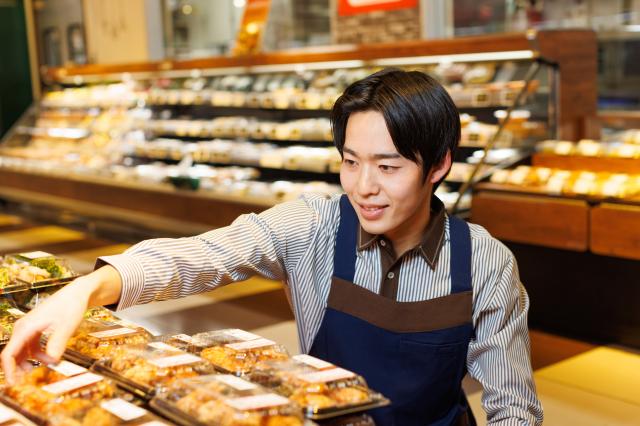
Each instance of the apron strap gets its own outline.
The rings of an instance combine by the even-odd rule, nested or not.
[[[346,195],[342,195],[340,202],[340,220],[336,240],[336,245],[334,253],[334,270],[333,275],[349,282],[353,282],[355,274],[357,239],[358,228],[359,222],[356,213]]]
[[[451,257],[450,262],[451,288],[451,294],[464,292],[472,290],[471,268],[471,240],[469,226],[465,221],[454,216],[448,216],[449,220]]]

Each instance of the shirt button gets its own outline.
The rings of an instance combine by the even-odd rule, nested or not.
[[[395,275],[393,272],[389,272],[387,275],[388,280],[389,279],[393,279]]]
[[[385,240],[381,240],[380,243],[380,245],[384,247],[386,246],[386,242]]]

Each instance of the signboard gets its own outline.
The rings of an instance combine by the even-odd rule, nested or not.
[[[346,16],[372,12],[377,11],[384,11],[411,8],[416,8],[418,5],[418,0],[338,0],[338,16]]]
[[[271,0],[247,0],[243,15],[236,39],[236,43],[232,53],[237,56],[252,54],[257,53],[261,51],[262,40],[268,17],[271,4]]]

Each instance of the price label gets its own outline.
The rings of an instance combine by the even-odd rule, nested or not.
[[[57,364],[49,364],[48,368],[68,377],[75,376],[87,372],[87,369],[78,365],[63,360]]]
[[[288,399],[278,395],[270,393],[270,394],[251,396],[239,398],[227,399],[225,402],[230,406],[241,411],[252,410],[289,404]]]
[[[154,365],[160,368],[168,368],[182,365],[186,365],[195,363],[203,361],[203,359],[197,356],[190,354],[181,354],[172,356],[159,358],[148,361]]]
[[[259,339],[262,337],[255,334],[239,329],[229,329],[231,330],[226,330],[225,333],[236,339],[243,341],[246,341]]]
[[[225,345],[225,346],[238,351],[258,348],[262,347],[271,346],[276,344],[275,342],[264,338],[260,338],[260,339],[243,342],[229,344]]]
[[[26,315],[25,313],[18,309],[14,308],[10,308],[6,310],[8,311],[7,312],[14,316],[19,317]]]
[[[100,405],[103,409],[107,411],[126,422],[136,419],[143,416],[147,414],[146,410],[130,403],[119,398],[106,401],[103,401]]]
[[[156,349],[166,351],[171,351],[175,352],[176,351],[180,351],[180,349],[173,346],[165,343],[163,342],[152,342],[147,344],[149,346]]]
[[[1,405],[0,406],[0,423],[4,423],[10,420],[11,420],[15,419],[16,415],[13,411],[8,408]]]
[[[296,376],[300,379],[310,383],[323,383],[340,380],[352,378],[355,376],[355,373],[341,368],[332,368],[334,369],[320,371],[318,372],[303,374]]]
[[[293,357],[294,360],[310,366],[319,370],[322,370],[335,367],[330,363],[320,359],[304,354],[300,354],[302,355],[297,355]]]
[[[18,255],[29,260],[33,260],[41,258],[50,257],[55,257],[51,254],[46,252],[40,251],[33,251],[35,252],[21,253]]]
[[[102,376],[88,372],[83,374],[53,383],[42,387],[42,390],[57,395],[63,394],[77,389],[97,383],[103,380]]]
[[[101,339],[120,336],[124,335],[137,333],[137,330],[132,329],[127,327],[121,327],[119,328],[91,333],[88,335],[96,338]]]
[[[191,344],[193,343],[193,339],[189,336],[185,334],[177,334],[179,335],[174,335],[170,337],[172,338],[181,341],[185,343]]]
[[[257,385],[254,384],[242,379],[232,375],[218,375],[214,377],[216,380],[225,384],[235,389],[240,391],[251,390],[257,388]]]

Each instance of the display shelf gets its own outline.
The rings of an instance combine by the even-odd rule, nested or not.
[[[630,174],[640,174],[640,160],[636,158],[625,158],[599,157],[579,155],[572,155],[566,156],[543,153],[535,153],[532,158],[532,164],[535,166],[571,170],[586,170],[596,172],[627,173]]]
[[[45,79],[51,88],[38,107],[20,122],[21,126],[42,129],[43,133],[12,131],[3,141],[0,154],[10,161],[0,161],[0,170],[10,163],[9,173],[51,173],[60,179],[55,167],[56,160],[77,182],[94,175],[107,182],[115,169],[119,173],[142,162],[161,161],[170,166],[220,136],[235,140],[244,151],[232,154],[222,162],[204,151],[197,154],[195,165],[230,166],[242,164],[257,167],[262,182],[284,179],[299,182],[309,179],[338,183],[337,167],[333,162],[322,169],[322,161],[310,167],[286,164],[287,147],[295,148],[301,164],[314,163],[313,149],[331,146],[328,121],[315,131],[320,137],[309,137],[296,119],[327,120],[333,101],[350,83],[386,66],[423,70],[438,77],[461,109],[475,117],[463,117],[463,139],[455,161],[469,164],[486,160],[477,154],[489,145],[493,148],[518,147],[525,153],[534,140],[570,130],[578,133],[590,107],[590,73],[584,71],[580,89],[575,91],[576,82],[558,72],[557,64],[571,71],[576,63],[590,63],[589,51],[593,33],[585,31],[545,32],[412,42],[396,44],[279,52],[243,58],[214,58],[192,61],[175,61],[117,66],[86,66],[45,71]],[[481,173],[452,174],[447,181],[452,189],[467,188],[465,179],[473,174],[473,183],[486,179],[490,172],[520,161],[519,153],[507,161],[492,162]],[[256,163],[256,155],[243,143],[252,143],[272,150],[269,165]],[[83,138],[54,140],[66,129],[87,129],[91,133]],[[582,101],[578,114],[565,108],[565,97],[569,94]],[[212,127],[218,120],[231,120],[242,115],[235,128]],[[526,110],[526,118],[513,119],[516,99]],[[557,43],[580,47],[574,52],[558,51]],[[257,121],[265,121],[267,136],[259,126],[256,133]],[[484,153],[487,160],[499,151],[491,149]],[[267,195],[265,204],[270,205],[278,201]],[[167,136],[177,139],[170,144],[162,139]],[[268,166],[282,161],[283,168]],[[23,163],[13,161],[11,156],[24,159]],[[301,133],[291,138],[289,131]],[[497,111],[506,108],[502,116]]]

